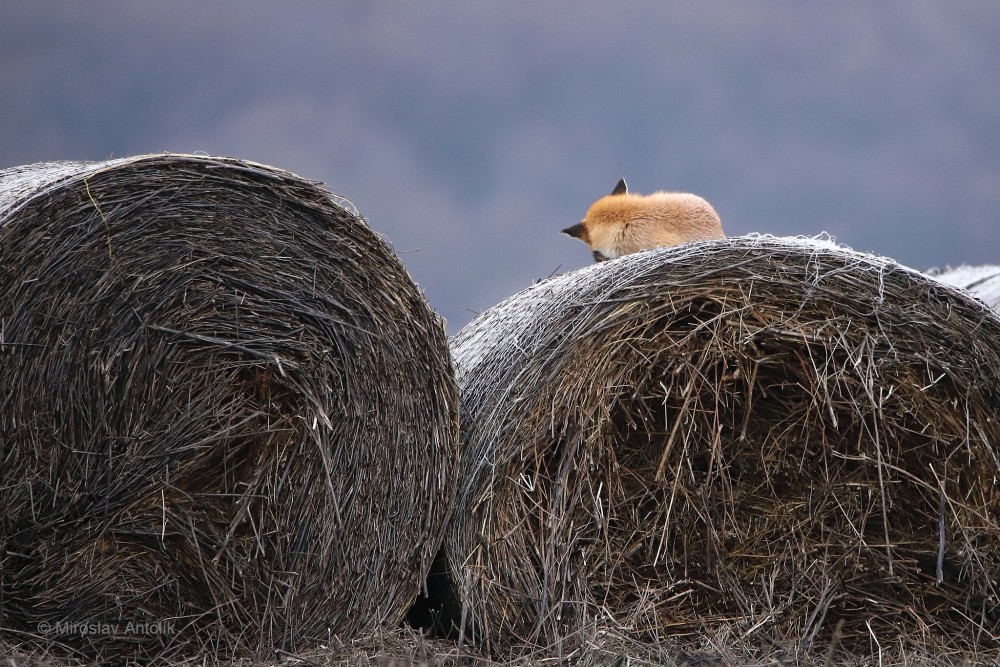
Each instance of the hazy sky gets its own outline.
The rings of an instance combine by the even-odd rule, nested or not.
[[[559,234],[624,175],[635,192],[672,189],[698,192],[716,205],[728,233],[814,234],[825,230],[854,248],[886,255],[912,266],[1000,262],[1000,6],[996,0],[848,0],[823,4],[799,0],[496,2],[426,0],[420,3],[227,0],[115,1],[0,0],[0,167],[57,159],[96,159],[162,151],[231,155],[291,170],[348,197],[393,245],[453,333],[474,314],[542,277],[590,263],[585,245]]]

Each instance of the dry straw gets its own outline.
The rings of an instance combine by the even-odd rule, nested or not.
[[[994,265],[980,265],[978,266],[965,266],[940,270],[932,270],[928,273],[940,281],[966,290],[995,310],[1000,310],[1000,266]]]
[[[48,163],[0,172],[0,622],[4,641],[59,649],[88,659],[165,658],[199,652],[215,657],[309,647],[336,633],[345,639],[400,620],[425,577],[453,506],[457,457],[457,395],[443,326],[391,250],[356,213],[317,184],[272,168],[238,160],[180,155],[155,155],[93,163]]]
[[[980,650],[997,644],[1000,564],[1000,458],[1000,322],[991,311],[958,290],[894,263],[817,240],[746,237],[647,252],[588,267],[540,283],[480,315],[451,341],[462,398],[462,460],[459,499],[444,553],[458,599],[450,610],[464,637],[478,637],[500,656],[519,644],[552,646],[596,625],[654,642],[696,645],[706,640],[737,650],[778,646],[826,651],[832,639],[837,651],[873,656],[907,644]]]

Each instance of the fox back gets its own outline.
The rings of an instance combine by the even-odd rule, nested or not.
[[[561,231],[587,243],[597,261],[615,258],[642,250],[696,241],[724,238],[719,217],[712,206],[704,199],[694,194],[675,192],[657,192],[646,196],[628,193],[624,179],[621,179],[611,194],[597,200],[590,208],[581,223]]]

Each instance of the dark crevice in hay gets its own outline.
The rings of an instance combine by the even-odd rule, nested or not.
[[[457,629],[460,625],[461,619],[452,615],[455,610],[460,608],[460,602],[455,598],[451,583],[452,578],[448,568],[447,555],[442,551],[436,556],[425,583],[425,588],[417,598],[407,613],[406,623],[408,627],[440,639],[455,640],[459,639]]]
[[[989,312],[950,288],[886,261],[821,244],[753,238],[645,253],[543,282],[477,318],[452,341],[463,395],[463,476],[455,525],[446,547],[469,631],[497,652],[519,643],[548,644],[594,621],[649,641],[721,636],[741,647],[758,642],[823,646],[840,626],[839,647],[864,654],[875,639],[935,643],[941,638],[970,649],[995,646],[1000,629],[997,600],[1000,554],[996,450],[1000,429],[993,415],[1000,396],[1000,323]]]
[[[334,632],[349,636],[400,620],[430,566],[453,502],[457,402],[443,328],[391,250],[354,213],[337,204],[325,189],[280,170],[229,159],[163,155],[88,164],[39,165],[0,173],[0,360],[0,507],[0,625],[6,633],[64,644],[89,656],[167,657],[201,651],[220,657],[317,644]],[[171,632],[97,635],[74,631],[36,636],[40,623],[170,623]]]

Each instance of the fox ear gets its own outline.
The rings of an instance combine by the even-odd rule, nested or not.
[[[574,238],[581,238],[585,230],[581,222],[565,229],[561,230],[561,233],[565,234]]]
[[[611,193],[612,195],[627,194],[627,185],[625,179],[621,178]]]

